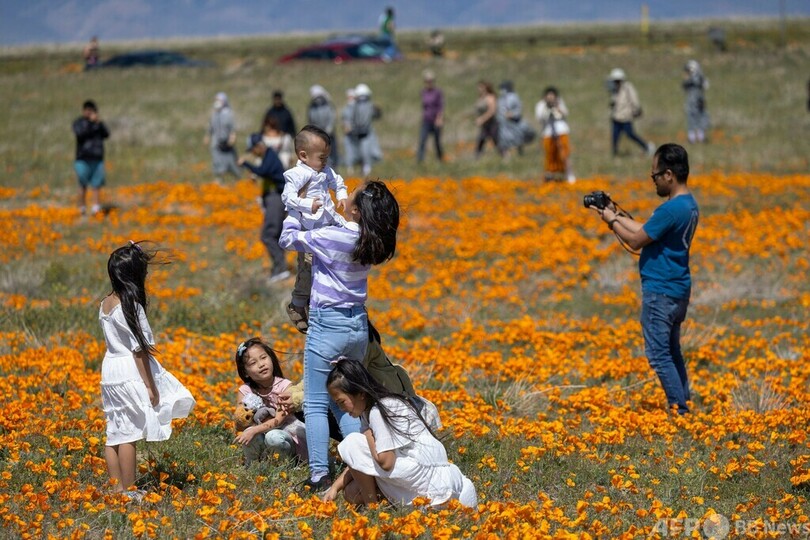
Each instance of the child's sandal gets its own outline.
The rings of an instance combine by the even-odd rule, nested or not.
[[[291,321],[299,332],[306,334],[308,330],[308,319],[305,306],[296,306],[291,303],[286,306],[287,313]]]

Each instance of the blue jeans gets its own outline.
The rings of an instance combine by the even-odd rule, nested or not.
[[[688,412],[687,402],[690,398],[689,384],[685,364],[680,345],[680,329],[686,315],[690,298],[677,299],[658,293],[643,292],[641,322],[645,345],[645,353],[651,366],[659,378],[666,395],[669,407],[677,405],[680,415]]]
[[[368,325],[367,314],[364,306],[356,306],[349,308],[311,308],[309,316],[309,328],[307,333],[304,357],[304,409],[308,452],[311,479],[316,479],[328,473],[329,428],[328,413],[330,408],[344,437],[350,433],[360,431],[360,421],[341,411],[330,397],[326,388],[326,380],[332,368],[331,362],[342,356],[361,362],[364,358],[368,343]]]
[[[619,122],[615,120],[612,120],[612,152],[614,156],[618,154],[618,143],[621,133],[625,133],[630,139],[634,141],[646,151],[648,150],[646,141],[645,141],[635,133],[632,122]]]

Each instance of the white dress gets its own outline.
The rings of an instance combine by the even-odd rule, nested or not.
[[[415,497],[429,497],[432,506],[439,506],[455,498],[464,506],[473,507],[477,505],[477,494],[471,481],[463,475],[456,465],[449,463],[444,446],[435,438],[418,418],[412,409],[396,398],[383,398],[383,402],[394,415],[393,423],[409,437],[404,437],[386,425],[377,406],[372,407],[367,418],[362,418],[361,433],[350,433],[337,447],[343,460],[350,468],[374,477],[380,490],[389,502],[395,505],[411,505]],[[373,431],[377,453],[395,450],[396,460],[394,466],[390,471],[383,470],[373,459],[364,433],[367,426]]]
[[[150,441],[160,441],[168,439],[172,433],[171,419],[187,417],[196,402],[190,393],[172,374],[167,371],[151,355],[149,364],[160,398],[158,406],[152,407],[149,398],[147,388],[139,373],[132,352],[140,350],[137,340],[127,324],[121,305],[117,304],[108,315],[100,308],[99,317],[107,347],[101,370],[102,404],[106,419],[106,445],[111,446],[143,440]],[[136,304],[141,328],[148,343],[154,345],[154,338],[141,304]]]

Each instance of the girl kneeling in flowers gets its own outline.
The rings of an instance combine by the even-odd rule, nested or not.
[[[341,457],[348,467],[324,495],[324,500],[334,500],[342,489],[347,501],[354,504],[378,503],[380,493],[393,505],[411,505],[415,497],[429,497],[432,506],[440,506],[452,499],[457,499],[463,506],[474,507],[477,503],[477,494],[472,482],[454,465],[449,463],[444,446],[434,435],[423,418],[405,396],[391,393],[378,383],[359,362],[339,360],[327,379],[327,391],[341,409],[352,416],[361,418],[361,432],[349,434],[337,447]]]
[[[310,477],[304,484],[314,492],[322,491],[331,485],[328,470],[329,427],[327,411],[331,409],[344,436],[359,429],[359,422],[339,410],[326,391],[326,382],[333,359],[343,356],[358,362],[363,361],[368,343],[367,313],[365,307],[368,273],[372,264],[380,264],[394,256],[399,218],[399,209],[396,199],[383,182],[371,181],[358,186],[346,201],[346,227],[328,226],[308,231],[302,230],[299,213],[291,211],[284,222],[279,243],[283,248],[311,253],[313,257],[309,323],[304,354],[304,409],[309,457]]]
[[[136,464],[136,442],[140,440],[160,441],[169,439],[172,431],[171,419],[187,417],[196,402],[187,389],[152,356],[155,351],[153,334],[146,316],[147,300],[145,286],[148,266],[156,253],[145,251],[136,243],[130,241],[128,245],[118,248],[110,255],[107,265],[112,291],[101,303],[99,317],[107,347],[101,369],[102,404],[106,420],[106,435],[105,458],[110,477],[116,481],[115,491],[120,492],[128,489],[135,484]],[[143,496],[142,491],[129,492],[134,499]]]
[[[259,338],[255,337],[240,344],[237,349],[235,359],[238,375],[245,384],[238,389],[238,406],[254,411],[253,422],[237,426],[241,431],[234,441],[242,445],[246,465],[260,459],[265,455],[277,453],[281,456],[297,456],[303,460],[307,459],[306,439],[304,424],[293,415],[279,401],[279,395],[290,387],[292,382],[284,377],[277,357],[274,351]]]

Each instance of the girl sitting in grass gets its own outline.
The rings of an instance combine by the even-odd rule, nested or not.
[[[284,377],[277,357],[274,351],[257,336],[243,342],[238,346],[235,356],[235,362],[239,376],[244,383],[238,390],[238,404],[249,410],[256,410],[252,423],[237,425],[237,429],[242,429],[234,441],[243,446],[246,465],[263,458],[267,454],[278,454],[282,456],[297,456],[303,460],[307,460],[306,440],[304,424],[293,415],[279,401],[279,395],[290,387],[292,382]]]
[[[458,499],[463,506],[474,507],[477,503],[477,494],[472,482],[454,465],[449,463],[444,446],[435,436],[423,417],[405,396],[388,392],[359,362],[339,360],[327,378],[327,388],[330,396],[343,411],[356,418],[361,418],[361,432],[349,434],[337,447],[341,457],[348,466],[324,495],[324,500],[334,500],[342,489],[347,501],[354,504],[378,503],[381,495],[394,505],[411,505],[415,497],[429,498],[432,506],[440,506],[452,499]]]

